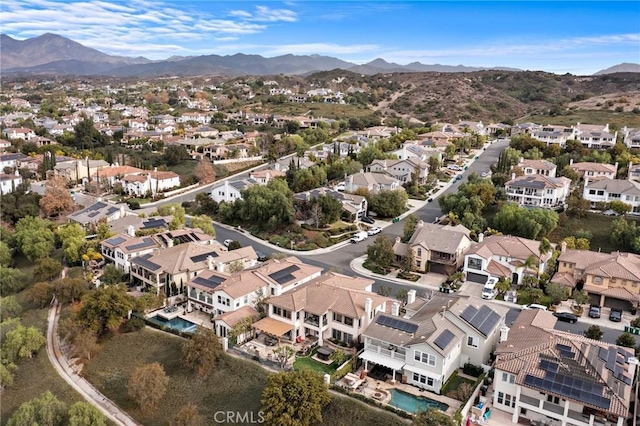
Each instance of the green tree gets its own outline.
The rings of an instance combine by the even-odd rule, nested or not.
[[[214,369],[218,360],[222,354],[222,348],[217,336],[212,330],[202,327],[200,327],[197,331],[182,347],[182,360],[184,366],[192,370],[198,375],[202,377],[207,377]]]
[[[330,224],[335,222],[340,218],[343,208],[342,203],[336,199],[332,197],[326,195],[322,195],[317,198],[317,202],[321,209],[322,225]]]
[[[410,240],[414,233],[417,225],[420,219],[415,213],[413,213],[406,217],[405,222],[403,228],[403,234],[402,241],[406,243]]]
[[[138,404],[142,410],[146,411],[156,406],[159,401],[163,398],[166,392],[169,380],[161,364],[155,362],[137,367],[133,372],[128,382],[127,387],[128,396]]]
[[[375,194],[369,195],[369,208],[380,216],[383,217],[396,217],[403,213],[406,209],[408,198],[406,191],[402,190],[382,190]]]
[[[624,215],[632,211],[632,207],[631,205],[621,201],[616,200],[609,202],[610,209],[621,215]]]
[[[31,287],[28,291],[27,295],[29,300],[41,308],[45,307],[52,301],[54,293],[54,288],[51,282],[38,282]]]
[[[284,368],[291,359],[295,354],[295,350],[292,346],[286,345],[282,345],[273,350],[273,353],[281,368]]]
[[[69,410],[69,426],[106,426],[107,422],[106,418],[102,412],[88,402],[80,401],[74,403]]]
[[[421,411],[414,415],[413,422],[413,426],[457,426],[453,418],[448,416],[440,410],[434,408],[430,408],[425,411]]]
[[[48,257],[36,261],[36,267],[33,274],[34,280],[39,281],[51,281],[59,277],[63,269],[63,265],[58,261],[54,259]]]
[[[75,223],[71,223],[61,227],[58,231],[58,236],[62,244],[63,251],[68,261],[72,263],[78,263],[82,260],[82,256],[85,252],[87,248],[86,239],[86,233],[80,224]]]
[[[551,304],[558,304],[567,297],[567,293],[566,289],[563,285],[551,282],[545,286],[545,293],[549,296],[551,300]]]
[[[415,271],[416,267],[415,260],[415,254],[413,250],[408,246],[405,255],[402,259],[400,266],[401,270],[407,273],[411,273]]]
[[[583,290],[574,290],[572,296],[573,300],[576,305],[581,306],[585,304],[589,301],[589,297],[587,293]]]
[[[208,216],[203,214],[204,215],[199,215],[191,218],[190,223],[190,228],[198,228],[202,230],[206,234],[214,238],[216,234],[212,219]]]
[[[126,275],[114,264],[108,264],[104,269],[102,276],[100,278],[101,283],[107,285],[119,284],[125,282],[127,279]]]
[[[306,426],[322,422],[322,409],[330,402],[331,397],[321,377],[317,372],[309,370],[299,370],[301,371],[283,372],[270,375],[267,380],[267,384],[263,392],[261,408],[264,414],[266,425],[291,426]]]
[[[234,240],[229,243],[228,248],[229,251],[236,250],[242,247],[242,245],[236,240]]]
[[[1,266],[0,267],[0,294],[6,295],[6,294],[19,292],[25,288],[28,284],[26,274],[21,271],[17,269]]]
[[[599,340],[598,341],[602,339],[604,333],[598,325],[592,325],[584,332],[584,336],[590,339],[597,340]]]
[[[16,231],[15,236],[19,250],[32,262],[47,257],[54,250],[55,238],[53,231],[51,230],[52,224],[50,221],[36,217],[27,216],[19,220],[16,225]]]
[[[126,288],[120,285],[114,286],[103,286],[86,294],[82,300],[82,306],[79,312],[78,317],[87,327],[100,333],[104,332],[108,329],[112,330],[116,329],[134,306],[134,302],[132,297],[126,293]]]
[[[233,204],[233,208],[237,217],[243,222],[258,225],[265,229],[275,229],[293,223],[295,219],[295,211],[293,203],[293,193],[289,190],[285,181],[281,179],[273,179],[266,186],[260,185],[251,186],[243,191],[243,199],[237,201]]]
[[[511,284],[510,280],[504,278],[500,278],[498,282],[496,284],[495,288],[498,293],[499,294],[503,295],[507,293],[507,292],[511,290]]]
[[[184,160],[189,159],[189,153],[183,145],[170,145],[166,147],[162,156],[162,161],[168,166],[174,166],[180,164]]]
[[[14,375],[17,370],[17,366],[15,364],[6,362],[6,364],[0,362],[0,390],[3,390],[7,388],[12,386],[14,382]]]
[[[392,289],[390,286],[380,286],[378,289],[377,294],[381,296],[388,297],[390,296]]]
[[[367,247],[367,255],[369,259],[383,269],[388,269],[391,265],[394,259],[393,244],[392,240],[386,235],[379,235],[372,244]]]
[[[408,298],[408,292],[406,288],[399,288],[396,292],[395,296],[398,301],[399,301],[401,306],[405,306],[407,302]]]
[[[623,332],[616,340],[616,345],[624,347],[633,348],[637,347],[636,346],[636,341],[635,336],[627,332]]]
[[[199,414],[197,405],[193,403],[188,403],[180,408],[178,412],[171,422],[171,426],[202,426],[205,424],[205,420],[203,416]]]
[[[6,319],[18,317],[22,311],[22,307],[19,303],[14,295],[4,297],[0,297],[0,322],[5,321]]]
[[[59,279],[53,282],[54,291],[60,303],[74,303],[79,300],[88,290],[88,282],[82,278],[78,278],[64,277],[66,278]]]
[[[8,267],[12,265],[13,260],[13,254],[11,248],[4,241],[0,241],[0,266]]]
[[[516,204],[507,204],[501,208],[494,217],[493,223],[494,227],[505,234],[515,235],[526,238],[533,239],[546,236],[557,227],[559,219],[558,213],[552,210],[542,209],[529,209],[521,207]]]
[[[562,240],[566,243],[567,248],[570,249],[589,250],[590,248],[590,243],[588,239],[584,238],[577,238],[573,236],[569,236]]]
[[[3,358],[7,359],[9,362],[13,362],[20,358],[32,358],[44,344],[46,340],[42,333],[34,327],[29,327],[27,328],[19,324],[16,328],[7,333],[2,344],[2,348]]]
[[[53,393],[47,391],[39,397],[24,403],[16,410],[8,421],[7,426],[43,425],[50,426],[62,426],[65,422],[67,411],[66,404],[58,400]]]
[[[591,207],[590,202],[579,195],[579,194],[574,193],[569,196],[567,203],[568,204],[567,213],[578,218],[582,218],[586,216],[588,211]]]

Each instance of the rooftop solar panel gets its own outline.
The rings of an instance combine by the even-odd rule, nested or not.
[[[225,281],[225,279],[221,277],[216,276],[212,276],[208,278],[198,277],[193,278],[193,283],[202,285],[213,289],[217,287],[217,286]]]
[[[162,268],[161,267],[161,266],[156,264],[149,260],[148,259],[152,256],[149,254],[145,255],[134,258],[131,262],[139,265],[146,269],[154,271]]]
[[[450,331],[451,330],[446,329],[434,340],[434,344],[443,350],[448,346],[455,336],[455,334]]]
[[[287,282],[294,278],[292,273],[301,269],[296,265],[291,265],[283,269],[275,272],[269,275],[269,277],[280,284],[286,283]]]
[[[104,241],[107,243],[116,246],[126,241],[127,241],[127,239],[123,237],[115,237]]]
[[[461,318],[467,322],[485,336],[488,336],[495,327],[500,322],[500,315],[484,304],[479,310],[473,306],[469,305],[461,314]]]
[[[142,242],[128,246],[125,247],[127,250],[132,251],[141,249],[151,247],[156,245],[156,242],[150,237],[145,237]]]
[[[209,256],[214,257],[218,257],[218,254],[214,251],[211,252],[202,254],[190,257],[191,261],[195,263],[205,261]]]
[[[380,315],[377,319],[376,322],[381,325],[389,327],[402,331],[409,333],[414,333],[418,330],[418,325],[413,323],[408,322],[397,318],[384,315]]]

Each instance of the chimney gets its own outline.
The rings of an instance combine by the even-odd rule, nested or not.
[[[214,267],[213,256],[210,255],[206,257],[208,270],[214,270]]]
[[[366,298],[365,303],[365,313],[367,313],[367,318],[369,318],[371,316],[369,315],[372,311],[372,299],[370,298]]]
[[[123,217],[125,216],[125,209],[124,205],[121,205],[119,211],[120,209],[120,216]]]
[[[218,262],[217,267],[217,271],[220,272],[224,272],[224,264],[222,262]]]
[[[129,225],[127,228],[127,234],[132,237],[135,237],[135,229],[133,225]]]
[[[567,244],[566,241],[562,241],[560,247],[561,245],[561,252],[565,252],[567,248]]]
[[[392,304],[391,311],[391,315],[395,316],[399,316],[400,304],[397,302],[393,302]]]
[[[499,341],[500,343],[505,342],[508,338],[510,328],[503,324],[500,329],[500,339]]]
[[[634,357],[630,357],[627,361],[629,365],[628,370],[629,373],[634,374],[636,370],[639,363],[639,362],[638,358]]]
[[[416,290],[409,290],[407,293],[407,304],[409,305],[415,302],[416,296]]]
[[[484,233],[480,233],[476,236],[478,237],[478,241],[479,243],[483,242],[484,237]]]
[[[569,164],[569,165],[573,165],[574,160],[572,159],[574,158],[571,158]]]
[[[519,157],[518,162],[520,164],[522,164],[524,161],[524,157]]]
[[[512,173],[511,176],[511,180],[515,180],[516,176],[516,173]]]
[[[174,241],[172,237],[170,236],[168,236],[167,241],[167,248],[170,248],[174,246]]]

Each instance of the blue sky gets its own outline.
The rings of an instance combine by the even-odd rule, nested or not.
[[[357,63],[365,63],[379,57],[401,64],[417,61],[427,64],[482,66],[502,66],[559,73],[588,74],[622,62],[640,62],[640,2],[552,1],[523,2],[517,1],[484,2],[370,1],[170,1],[130,0],[126,1],[95,0],[71,1],[39,0],[1,0],[0,5],[0,22],[3,32],[16,38],[23,39],[49,32],[61,35],[110,54],[164,59],[174,55],[190,55],[250,53],[271,57],[289,53],[326,55]]]

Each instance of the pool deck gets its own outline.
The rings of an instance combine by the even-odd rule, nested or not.
[[[210,315],[199,311],[192,311],[194,312],[185,313],[181,312],[179,316],[181,318],[203,327],[213,330],[214,326],[210,319]]]

